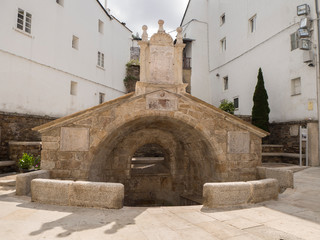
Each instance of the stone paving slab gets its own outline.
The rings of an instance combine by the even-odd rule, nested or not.
[[[215,240],[244,240],[248,239],[259,240],[299,240],[303,239],[312,240],[320,240],[320,201],[314,201],[320,194],[320,168],[309,168],[295,173],[296,188],[280,195],[278,201],[272,201],[240,208],[216,209],[206,209],[201,206],[165,207],[125,207],[119,210],[111,210],[48,205],[30,202],[30,197],[16,197],[14,187],[7,186],[0,188],[0,239],[11,240],[21,239],[25,240],[34,239],[72,239],[79,240],[96,239],[129,240],[153,240],[162,239],[169,240],[173,239],[194,240],[208,239]],[[308,202],[308,199],[314,200]]]

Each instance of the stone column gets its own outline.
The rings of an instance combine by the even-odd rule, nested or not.
[[[318,137],[319,132],[318,127],[318,123],[309,123],[307,124],[308,132],[308,138],[309,136],[308,142],[308,146],[309,162],[309,166],[319,166],[320,164],[319,160]]]
[[[148,28],[145,24],[142,28],[143,30],[142,39],[143,40],[138,42],[138,43],[140,47],[140,81],[143,82],[147,82],[147,61],[147,55],[148,41],[148,37],[147,30]]]
[[[183,44],[182,32],[182,28],[180,27],[176,29],[178,33],[177,36],[177,41],[175,45],[174,55],[175,72],[175,76],[176,84],[182,84],[183,82],[183,50],[185,46],[185,44]]]

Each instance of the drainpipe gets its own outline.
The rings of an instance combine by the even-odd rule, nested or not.
[[[319,80],[320,70],[320,20],[319,5],[318,0],[315,0],[315,4],[317,20],[317,61],[317,71],[316,69],[317,76],[316,80],[317,90],[317,104],[318,122],[318,155],[319,165],[320,163],[320,94],[320,84]]]

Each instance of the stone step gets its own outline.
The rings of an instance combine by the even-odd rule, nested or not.
[[[16,174],[17,176],[16,172],[12,172],[14,173],[5,174],[1,174],[0,177],[0,186],[15,186],[16,184]]]
[[[284,145],[276,144],[262,144],[262,147],[272,147],[279,148],[284,147]]]
[[[267,153],[263,152],[262,155],[262,162],[265,163],[287,163],[292,164],[299,165],[300,161],[299,160],[300,156],[299,153],[293,153],[275,152],[271,152]],[[305,154],[302,154],[302,160],[304,166],[305,164],[305,158],[306,158]]]
[[[265,153],[274,152],[282,152],[284,151],[284,147],[283,145],[267,144],[263,144],[262,147],[262,152],[267,152]]]
[[[294,172],[297,172],[303,170],[310,167],[305,166],[301,166],[292,164],[282,163],[264,163],[263,162],[262,167],[271,168],[286,170],[290,170]]]
[[[300,158],[300,154],[298,153],[292,153],[276,152],[262,152],[262,157],[283,157],[296,158]],[[302,158],[304,158],[307,156],[304,154],[302,154]]]
[[[14,166],[16,163],[15,161],[0,161],[0,167]]]

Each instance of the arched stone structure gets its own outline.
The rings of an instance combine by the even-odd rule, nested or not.
[[[209,142],[198,130],[186,123],[180,120],[176,120],[172,118],[156,116],[149,116],[125,123],[125,126],[121,126],[122,131],[108,135],[99,145],[98,150],[93,159],[89,174],[88,179],[93,181],[120,182],[124,184],[126,189],[126,199],[133,199],[138,200],[139,198],[153,200],[159,200],[176,204],[179,202],[179,196],[183,194],[192,194],[201,195],[203,183],[210,181],[216,181],[215,176],[215,164],[216,158],[214,149]],[[159,144],[165,150],[168,163],[168,174],[159,173],[133,176],[131,169],[131,159],[136,151],[145,144]]]
[[[171,37],[162,30],[161,21],[159,32],[153,36],[149,43],[145,26],[142,43],[140,41],[141,53],[142,81],[137,83],[135,92],[86,110],[54,121],[36,128],[42,135],[43,146],[42,155],[42,169],[51,170],[53,178],[110,182],[122,182],[125,186],[125,193],[128,204],[146,201],[163,204],[179,204],[179,196],[191,194],[201,195],[203,183],[217,181],[243,181],[256,179],[256,167],[261,164],[261,140],[267,133],[237,118],[186,93],[179,67],[182,60],[182,50],[184,46],[181,39],[181,29],[178,29],[177,43],[173,45]],[[158,170],[140,175],[131,168],[133,156],[138,149],[147,144],[156,144],[162,148],[166,159]],[[172,66],[161,65],[162,60],[157,60],[159,65],[149,63],[160,56],[173,57]],[[152,76],[164,80],[157,84]]]

